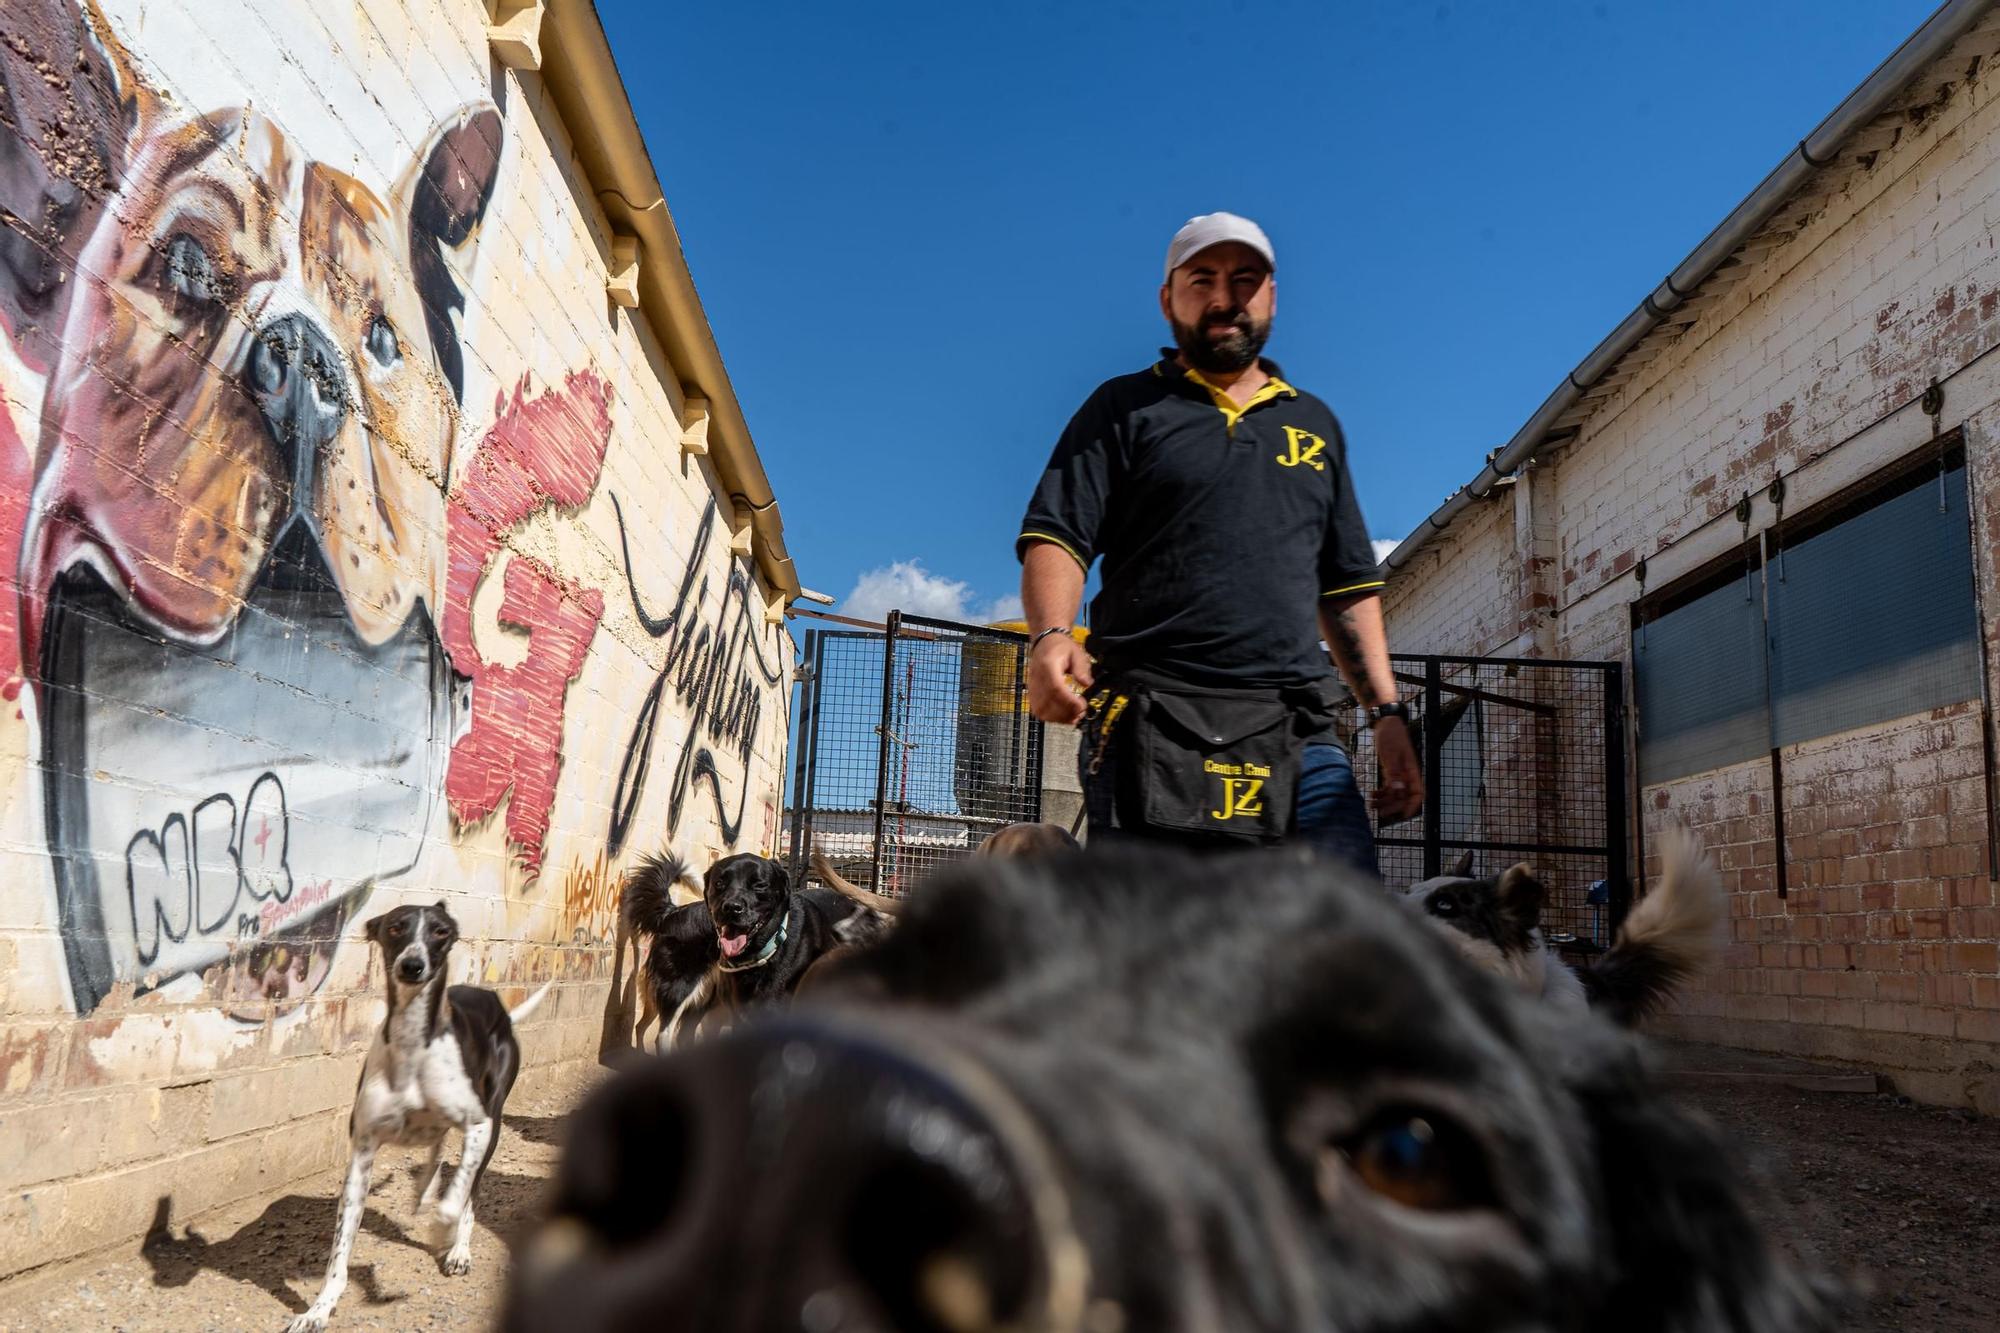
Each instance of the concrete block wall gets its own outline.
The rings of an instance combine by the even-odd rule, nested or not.
[[[1934,377],[1946,393],[1937,428],[1962,430],[1973,498],[1976,581],[1990,672],[2000,661],[1994,608],[1999,607],[2000,373],[1986,354],[2000,344],[2000,97],[1987,61],[1947,56],[1940,91],[1906,116],[1894,141],[1812,211],[1796,237],[1754,261],[1749,275],[1585,421],[1577,439],[1547,452],[1516,485],[1535,488],[1532,507],[1501,495],[1473,508],[1392,581],[1387,600],[1391,639],[1400,650],[1469,653],[1511,651],[1631,661],[1631,603],[1722,556],[1747,536],[1733,509],[1750,493],[1752,535],[1780,520],[1766,487],[1783,475],[1791,515],[1932,446],[1934,427],[1916,400]],[[1770,762],[1762,760],[1635,791],[1645,843],[1673,822],[1692,825],[1719,857],[1732,904],[1727,958],[1662,1026],[1701,1039],[1868,1063],[1891,1072],[1912,1093],[2000,1112],[2000,1062],[1999,922],[1989,864],[1982,710],[1975,702],[1816,740],[1783,751],[1785,845],[1776,844]],[[1540,568],[1553,588],[1545,607],[1531,587]],[[1992,45],[1991,17],[1969,40]],[[1855,607],[1857,632],[1866,632],[1867,607]],[[1781,854],[1789,892],[1776,892]]]
[[[671,845],[698,859],[775,844],[794,647],[763,613],[774,594],[750,559],[730,553],[734,511],[704,459],[679,448],[691,409],[648,325],[605,294],[613,240],[540,81],[493,60],[479,0],[103,0],[15,0],[0,10],[0,886],[0,1276],[102,1245],[334,1165],[363,1047],[381,1018],[381,977],[360,934],[365,921],[400,902],[443,900],[462,926],[453,975],[518,1000],[548,980],[557,993],[523,1028],[524,1088],[596,1060],[623,1017],[613,987],[617,886],[633,857]]]

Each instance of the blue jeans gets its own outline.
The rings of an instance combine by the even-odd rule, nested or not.
[[[1304,747],[1295,802],[1295,828],[1291,841],[1311,848],[1324,857],[1347,864],[1379,879],[1375,838],[1349,755],[1335,744],[1311,744]],[[1152,836],[1115,827],[1113,816],[1117,776],[1118,746],[1113,745],[1093,774],[1090,738],[1087,732],[1078,754],[1090,841],[1105,842]],[[1191,846],[1216,846],[1216,841],[1191,838],[1184,841]]]

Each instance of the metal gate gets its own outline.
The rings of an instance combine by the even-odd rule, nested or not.
[[[1397,887],[1442,874],[1470,851],[1475,874],[1486,875],[1525,860],[1548,890],[1543,927],[1562,944],[1569,935],[1584,949],[1607,947],[1629,903],[1623,674],[1621,663],[1492,657],[1395,656],[1392,663],[1402,699],[1412,710],[1413,735],[1426,778],[1428,798],[1421,816],[1378,829],[1379,860],[1385,882]],[[1364,790],[1373,790],[1376,774],[1370,733],[1362,727],[1355,736],[1356,771]]]
[[[1026,634],[894,613],[884,629],[815,627],[807,632],[789,828],[792,873],[802,877],[813,849],[824,852],[845,877],[887,893],[902,893],[943,862],[968,855],[1004,824],[1042,817],[1044,728],[1026,712]],[[1422,815],[1378,830],[1379,863],[1385,883],[1398,887],[1440,874],[1469,851],[1474,874],[1489,874],[1526,860],[1548,890],[1543,925],[1559,943],[1605,948],[1629,904],[1624,686],[1621,663],[1495,657],[1395,656],[1393,665],[1425,772],[1429,796]],[[1371,732],[1355,725],[1345,735],[1365,791],[1375,780]]]
[[[789,821],[789,858],[794,877],[803,877],[812,851],[821,851],[845,877],[888,894],[901,894],[941,864],[970,854],[991,834],[1008,823],[1040,819],[1044,730],[1026,709],[1027,636],[1021,633],[892,612],[884,628],[814,628],[807,631]]]

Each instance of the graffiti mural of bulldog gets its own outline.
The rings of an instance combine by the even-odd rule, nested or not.
[[[121,980],[144,987],[228,960],[227,1000],[298,999],[322,981],[341,927],[374,885],[411,867],[437,809],[450,740],[454,680],[435,625],[445,573],[445,502],[463,387],[453,260],[474,245],[498,172],[502,120],[489,104],[464,107],[433,131],[388,197],[303,152],[282,127],[246,107],[179,116],[148,89],[100,19],[97,32],[117,71],[126,127],[122,179],[79,249],[78,273],[46,390],[21,569],[21,641],[42,730],[44,811],[75,1007],[87,1013]]]

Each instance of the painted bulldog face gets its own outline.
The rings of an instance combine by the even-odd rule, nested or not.
[[[310,159],[279,125],[247,108],[170,121],[123,62],[133,121],[121,187],[86,243],[45,402],[34,511],[23,550],[22,635],[43,725],[49,829],[75,1000],[87,1012],[117,980],[156,981],[235,957],[231,996],[290,1000],[317,986],[340,928],[372,884],[413,864],[441,782],[453,680],[433,622],[444,578],[444,500],[459,423],[462,357],[452,313],[464,306],[446,256],[468,249],[493,192],[502,124],[490,105],[462,109],[435,132],[386,199],[352,176]],[[154,786],[95,781],[95,773],[160,774]]]
[[[471,110],[440,132],[389,203],[352,177],[305,159],[282,129],[252,110],[226,111],[164,128],[140,144],[122,191],[83,253],[84,284],[71,309],[45,413],[40,522],[29,546],[34,585],[43,589],[76,563],[89,563],[122,592],[135,617],[179,638],[208,643],[229,630],[293,529],[325,559],[357,638],[373,646],[396,634],[420,601],[435,606],[442,572],[443,498],[457,427],[460,354],[448,315],[456,303],[440,250],[466,241],[490,192],[500,131],[496,112]]]

